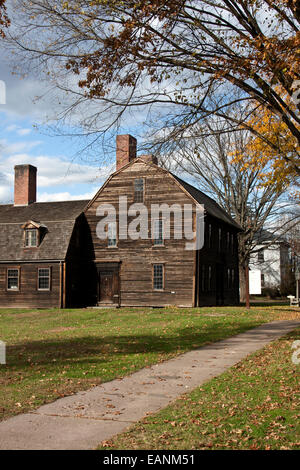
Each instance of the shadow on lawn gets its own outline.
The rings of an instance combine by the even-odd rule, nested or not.
[[[227,337],[226,344],[230,345],[230,336],[252,329],[256,326],[253,322],[246,322],[241,325],[224,329],[224,325],[215,325],[204,330],[192,328],[185,328],[176,331],[177,336],[158,336],[154,335],[128,336],[115,336],[95,337],[87,336],[76,338],[34,341],[21,343],[17,345],[8,346],[7,351],[8,366],[18,368],[29,367],[38,366],[66,364],[107,363],[117,355],[140,354],[170,354],[179,350],[183,352],[200,347]],[[256,339],[264,336],[271,330],[262,326],[252,334],[251,338]],[[274,325],[272,331],[281,328]]]

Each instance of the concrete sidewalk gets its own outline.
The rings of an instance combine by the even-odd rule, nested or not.
[[[93,449],[102,441],[122,432],[129,426],[149,413],[153,413],[166,406],[178,397],[221,373],[251,353],[264,347],[267,343],[280,337],[300,326],[300,321],[278,321],[262,325],[246,332],[187,353],[160,364],[145,368],[129,376],[111,381],[87,391],[63,398],[42,407],[33,412],[16,416],[0,423],[0,449],[62,449],[66,450],[77,449]]]

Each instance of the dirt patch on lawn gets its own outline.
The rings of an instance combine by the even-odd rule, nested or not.
[[[53,333],[66,331],[73,330],[77,329],[77,327],[61,327],[53,329],[49,330],[46,330],[46,333]]]
[[[41,312],[39,311],[28,311],[30,312],[18,313],[17,312],[14,314],[9,314],[10,317],[24,318],[28,318],[33,317],[39,315],[41,315]]]

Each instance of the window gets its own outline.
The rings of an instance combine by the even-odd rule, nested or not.
[[[209,224],[208,229],[208,247],[211,248],[212,248],[212,228],[211,224]]]
[[[164,244],[164,227],[163,220],[159,219],[155,219],[154,221],[153,240],[153,244],[156,246],[160,246]]]
[[[108,247],[115,247],[117,246],[116,227],[116,222],[111,222],[110,224],[109,222],[107,229],[108,233],[107,235],[108,243]]]
[[[208,268],[208,289],[210,292],[212,285],[212,268],[210,265]]]
[[[235,281],[235,272],[233,268],[231,271],[231,281],[232,287],[234,287]]]
[[[223,229],[219,228],[218,235],[218,250],[221,251],[222,247],[222,230]]]
[[[264,262],[264,250],[260,251],[258,253],[258,262]]]
[[[19,269],[17,268],[15,269],[8,269],[7,272],[7,289],[10,290],[19,290]]]
[[[50,268],[39,268],[38,271],[38,290],[50,290]]]
[[[227,287],[230,288],[231,286],[231,271],[229,267],[227,270]]]
[[[201,272],[201,289],[203,293],[205,290],[205,265],[202,265]]]
[[[136,178],[134,181],[134,202],[140,203],[144,202],[144,179],[142,178]]]
[[[231,234],[231,252],[234,253],[234,236],[235,235]]]
[[[153,267],[153,286],[154,290],[162,290],[164,287],[164,265],[162,264],[154,264]]]
[[[263,273],[261,273],[261,287],[265,287],[265,277]]]
[[[231,233],[227,232],[227,236],[226,243],[227,247],[226,245],[228,252],[230,248],[230,234]]]
[[[25,232],[25,247],[37,247],[38,245],[37,229],[26,229]]]

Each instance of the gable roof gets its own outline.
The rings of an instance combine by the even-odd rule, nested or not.
[[[166,173],[172,176],[179,184],[194,200],[200,204],[204,205],[204,208],[208,214],[223,221],[224,222],[232,226],[239,231],[243,231],[242,227],[236,222],[234,220],[218,203],[198,189],[181,179],[177,176],[169,171],[152,162],[144,161],[147,165],[153,166]],[[138,156],[130,162],[125,165],[119,169],[112,173],[88,204],[86,208],[87,209],[90,207],[110,181],[113,177],[134,164],[143,161],[143,156]]]
[[[218,203],[201,191],[188,183],[181,179],[177,176],[171,173],[170,173],[199,204],[203,204],[205,209],[208,214],[223,221],[224,222],[235,227],[238,230],[243,231],[242,227],[236,222],[232,218]]]
[[[113,173],[99,190],[91,201],[86,200],[72,201],[34,203],[27,206],[0,205],[0,262],[6,262],[54,260],[64,260],[67,254],[69,244],[77,217],[89,207],[98,195],[109,182],[112,177],[140,160],[136,158],[125,166]],[[146,162],[149,164],[170,175],[193,200],[203,205],[208,214],[232,226],[239,231],[243,229],[234,221],[229,214],[212,199],[198,189],[178,177],[167,170],[156,165],[157,164]],[[23,241],[24,225],[30,221],[46,228],[47,232],[38,249],[32,248],[24,248]]]
[[[272,243],[277,244],[282,243],[288,245],[289,245],[288,241],[281,235],[273,233],[269,231],[264,229],[259,229],[254,236],[254,240],[258,243],[264,244],[268,244]]]
[[[76,218],[82,213],[88,202],[85,199],[81,201],[47,202],[43,203],[34,203],[27,206],[0,205],[0,261],[6,261],[11,262],[35,260],[64,260],[66,256],[70,240],[73,230]],[[30,220],[47,227],[47,232],[38,249],[32,248],[24,249],[23,242],[24,224]]]

